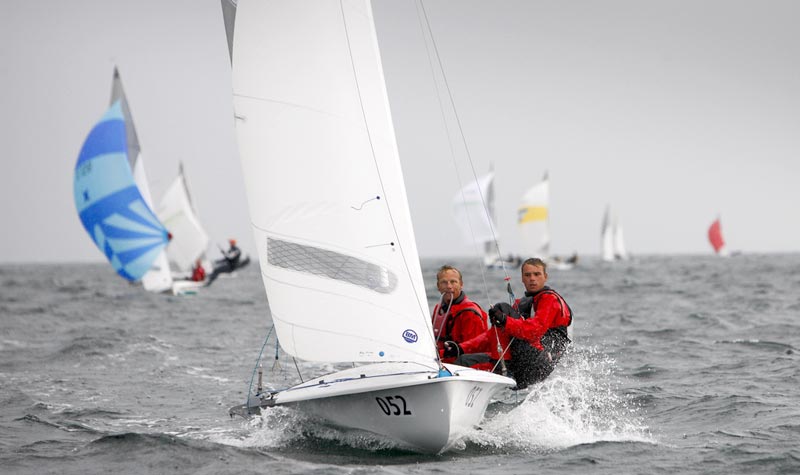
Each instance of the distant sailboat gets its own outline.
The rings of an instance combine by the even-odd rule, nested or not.
[[[549,197],[550,184],[548,175],[546,171],[541,181],[529,188],[523,196],[518,211],[518,225],[522,238],[522,247],[525,258],[532,257],[538,257],[547,262],[550,268],[564,270],[571,269],[577,261],[577,253],[565,261],[550,254]]]
[[[550,244],[549,217],[549,179],[546,171],[541,181],[529,188],[523,196],[518,211],[518,225],[522,237],[524,254],[529,257],[539,257],[545,260],[549,258]]]
[[[720,256],[725,257],[729,255],[729,253],[724,241],[721,228],[721,220],[719,217],[714,220],[708,230],[708,239],[715,253]]]
[[[616,260],[628,260],[628,254],[625,245],[622,227],[616,214],[611,212],[610,206],[607,206],[605,211],[601,229],[601,259],[608,262]]]
[[[494,215],[494,172],[489,172],[488,174],[473,181],[462,188],[453,198],[452,207],[455,220],[461,230],[464,240],[469,243],[480,243],[483,262],[486,266],[501,265],[501,258],[496,243],[498,236]]]
[[[168,232],[152,210],[152,204],[137,136],[119,74],[115,67],[110,107],[89,134],[83,145],[76,164],[74,182],[74,197],[79,217],[87,232],[119,275],[130,281],[141,281],[147,290],[158,292],[169,289],[172,285],[168,265],[164,251],[169,241]]]
[[[168,259],[184,272],[191,272],[197,260],[207,261],[206,255],[210,240],[199,220],[189,193],[182,163],[179,169],[179,174],[166,191],[159,204],[157,215],[172,235],[172,239],[167,250]],[[208,270],[211,264],[206,262]]]

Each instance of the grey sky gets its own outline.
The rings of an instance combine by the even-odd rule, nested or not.
[[[516,208],[522,193],[549,169],[551,181],[551,226],[555,253],[598,254],[602,211],[609,202],[619,213],[631,253],[709,253],[704,232],[719,212],[730,248],[746,251],[800,251],[800,158],[800,33],[795,25],[800,5],[792,1],[424,1],[476,172],[482,175],[492,163],[496,172],[498,222],[503,253],[517,251]],[[200,217],[215,242],[236,236],[250,252],[253,247],[233,126],[229,63],[218,0],[50,1],[11,3],[0,20],[0,141],[4,146],[0,193],[0,262],[103,260],[77,219],[72,196],[73,167],[84,138],[107,107],[114,64],[119,67],[139,135],[154,198],[158,201],[183,160]],[[450,203],[459,186],[413,0],[380,0],[374,8],[396,130],[420,253],[424,256],[469,255],[472,247],[462,242],[451,218]],[[460,135],[451,135],[462,180],[469,179]],[[456,131],[451,109],[444,111],[450,133]]]

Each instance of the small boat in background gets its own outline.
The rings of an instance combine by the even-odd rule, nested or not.
[[[548,174],[546,171],[541,181],[529,188],[524,194],[518,209],[518,224],[522,239],[523,254],[532,257],[539,257],[546,260],[549,256],[550,244],[549,217],[549,181]]]
[[[518,209],[518,224],[522,239],[522,249],[524,258],[537,257],[545,261],[551,269],[566,270],[572,269],[577,262],[577,254],[573,254],[570,258],[563,259],[550,255],[550,241],[551,243],[549,220],[549,191],[550,187],[548,174],[546,171],[541,181],[528,189],[524,194]]]
[[[74,198],[79,217],[86,231],[120,276],[131,282],[141,282],[145,290],[152,292],[167,292],[175,295],[194,292],[173,280],[166,251],[173,236],[155,213],[138,138],[119,72],[115,67],[112,84],[111,106],[90,132],[83,145],[76,164],[74,179]]]
[[[120,276],[132,282],[141,281],[147,291],[160,292],[171,289],[172,282],[165,250],[170,238],[167,230],[154,213],[138,139],[118,70],[114,72],[110,107],[90,132],[83,145],[76,164],[74,178],[74,197],[79,217],[86,231]]]
[[[708,230],[708,238],[711,245],[717,255],[724,257],[730,256],[724,240],[721,228],[721,220],[718,216],[712,223]]]
[[[210,241],[209,237],[200,222],[190,195],[182,163],[180,163],[178,175],[164,194],[158,208],[157,215],[173,237],[167,249],[168,260],[177,267],[178,272],[173,272],[172,276],[175,281],[173,287],[185,292],[203,286],[203,281],[194,282],[190,280],[194,269],[198,262],[209,272],[213,268],[207,256],[207,252]]]
[[[610,262],[617,260],[628,260],[628,254],[625,245],[622,227],[616,214],[611,211],[610,205],[607,205],[601,227],[601,257],[603,261]]]

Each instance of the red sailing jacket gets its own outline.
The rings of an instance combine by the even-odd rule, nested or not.
[[[194,268],[192,273],[191,280],[195,282],[201,282],[205,279],[206,275],[204,268],[201,265]]]
[[[523,319],[507,318],[505,328],[490,328],[485,332],[478,336],[460,344],[464,353],[488,353],[493,360],[499,359],[498,340],[501,348],[508,348],[512,337],[526,340],[537,349],[542,350],[541,337],[551,328],[565,327],[571,324],[571,311],[565,301],[554,291],[546,287],[534,295],[531,310],[535,315],[531,318]],[[511,360],[511,351],[505,351],[504,360]],[[520,298],[514,302],[514,308],[519,311]]]
[[[505,332],[513,337],[525,340],[539,350],[543,350],[541,343],[541,338],[548,330],[560,327],[566,327],[570,325],[572,319],[571,310],[562,297],[547,287],[533,295],[533,302],[530,310],[533,314],[530,318],[524,319],[506,318]],[[517,299],[513,307],[524,315],[524,311],[519,308],[521,299]]]
[[[492,327],[479,335],[471,339],[460,344],[464,354],[475,353],[488,353],[493,360],[498,360],[501,350],[509,347],[510,338],[503,328]],[[511,360],[511,351],[506,351],[503,358],[505,360]],[[498,350],[498,338],[500,348]]]
[[[445,341],[453,341],[460,344],[486,331],[488,317],[484,310],[476,303],[471,301],[463,291],[460,296],[453,301],[449,312],[444,310],[442,303],[437,304],[433,311],[432,318],[434,333],[441,356]],[[441,358],[444,363],[452,363],[456,358]]]

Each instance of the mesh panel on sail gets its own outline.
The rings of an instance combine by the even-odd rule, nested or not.
[[[388,294],[395,290],[398,280],[397,276],[387,268],[371,263],[355,257],[328,250],[272,238],[267,238],[268,264],[280,267],[348,283],[380,293]]]

